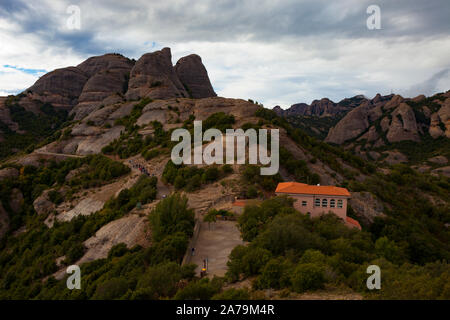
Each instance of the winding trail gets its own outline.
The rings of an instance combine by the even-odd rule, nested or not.
[[[81,155],[68,154],[56,153],[44,151],[36,150],[35,149],[34,153],[38,154],[54,156],[68,157],[73,158],[83,158],[87,156]]]

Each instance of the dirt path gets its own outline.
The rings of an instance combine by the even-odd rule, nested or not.
[[[227,270],[227,265],[228,257],[234,247],[244,243],[240,236],[240,234],[235,221],[217,221],[215,224],[211,223],[211,230],[208,226],[208,223],[202,222],[200,232],[197,240],[195,246],[194,256],[192,257],[191,262],[197,264],[196,274],[199,274],[203,265],[203,260],[207,258],[208,264],[208,276],[212,277],[213,275],[224,276]]]
[[[55,153],[49,152],[37,150],[35,150],[35,153],[45,155],[58,156],[74,158],[83,158],[86,156],[80,155],[69,154]]]

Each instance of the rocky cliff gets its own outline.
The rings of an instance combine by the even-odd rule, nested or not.
[[[373,146],[381,146],[387,143],[393,143],[403,141],[412,141],[419,142],[424,136],[428,135],[435,139],[441,136],[450,137],[449,123],[450,105],[450,91],[427,98],[423,96],[419,96],[413,99],[406,99],[398,95],[385,97],[378,95],[373,99],[365,102],[351,111],[330,130],[325,140],[327,142],[342,144],[350,141],[356,139],[360,141],[365,140]]]
[[[74,120],[80,120],[106,106],[117,108],[124,105],[126,110],[131,111],[129,102],[138,100],[145,97],[153,99],[188,98],[200,99],[216,96],[205,68],[200,57],[194,54],[181,58],[173,67],[170,47],[158,51],[144,54],[137,62],[118,54],[108,54],[92,57],[76,66],[58,69],[48,73],[37,80],[35,84],[18,96],[14,97],[14,103],[28,111],[32,112],[36,115],[42,114],[41,108],[43,104],[48,103],[57,110],[67,110]],[[19,124],[13,121],[5,97],[0,97],[0,142],[3,138],[5,129],[22,134],[26,131],[19,131]],[[111,136],[115,139],[120,133],[120,129]],[[109,141],[110,137],[104,137],[105,141]]]
[[[289,109],[283,110],[280,106],[276,106],[272,109],[281,116],[298,116],[296,115],[305,116],[314,116],[321,117],[334,116],[342,113],[346,113],[362,103],[367,100],[364,96],[358,95],[351,98],[347,98],[340,101],[341,102],[336,103],[327,98],[323,98],[320,100],[315,100],[309,105],[305,103],[301,103],[293,104]]]

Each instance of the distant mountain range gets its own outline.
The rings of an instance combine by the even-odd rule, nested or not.
[[[378,94],[372,99],[368,99],[362,96],[357,96],[335,103],[327,98],[313,101],[310,105],[302,103],[295,104],[285,111],[278,106],[272,108],[276,113],[288,119],[291,124],[302,129],[309,134],[313,135],[329,143],[342,145],[363,157],[375,160],[384,160],[382,152],[388,150],[394,150],[395,156],[393,161],[402,162],[415,159],[418,163],[430,157],[439,156],[450,160],[450,91],[427,97],[421,95],[414,98],[405,98],[399,95],[389,95],[383,96]],[[445,159],[442,164],[448,163]]]

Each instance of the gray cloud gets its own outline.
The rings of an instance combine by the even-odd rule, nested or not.
[[[412,96],[422,94],[427,95],[431,95],[441,90],[439,84],[441,80],[446,80],[448,81],[447,85],[450,85],[450,68],[446,68],[434,74],[427,80],[417,84],[408,89],[403,92],[406,96]],[[450,89],[447,86],[444,90]]]
[[[36,55],[36,62],[10,54],[0,54],[3,63],[26,68],[39,68],[38,62],[61,56],[67,56],[68,60],[80,62],[87,57],[108,52],[118,52],[137,59],[144,53],[166,46],[172,46],[175,57],[197,50],[201,55],[220,94],[248,96],[270,104],[274,103],[289,104],[328,96],[337,100],[353,94],[373,95],[378,92],[388,92],[393,88],[404,91],[430,76],[430,72],[448,67],[448,57],[444,54],[450,42],[450,7],[447,0],[400,0],[396,1],[348,0],[335,1],[321,0],[249,0],[245,1],[205,0],[200,1],[184,0],[160,1],[136,0],[132,1],[44,0],[31,2],[23,0],[3,0],[0,5],[0,18],[13,26],[9,29],[0,27],[0,37],[17,38],[17,42],[8,45],[20,48],[31,46]],[[68,15],[65,10],[70,3],[81,7],[82,30],[67,30],[64,25]],[[371,31],[366,28],[366,8],[372,4],[380,5],[382,29]],[[408,58],[415,66],[409,70],[405,64]],[[422,58],[428,46],[428,59]],[[31,61],[34,66],[22,65]],[[265,79],[252,77],[253,73]],[[269,84],[271,88],[261,89]],[[260,99],[251,95],[261,95]],[[40,56],[43,51],[47,56]]]

